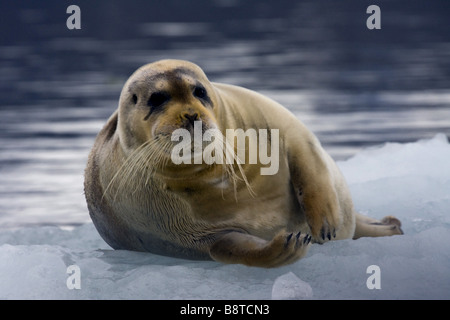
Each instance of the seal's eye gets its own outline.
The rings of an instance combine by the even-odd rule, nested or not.
[[[207,93],[205,88],[198,86],[197,86],[194,88],[193,95],[196,97],[200,99],[205,99],[207,97]]]
[[[134,104],[136,104],[138,99],[136,95],[134,94],[133,93],[132,99]]]
[[[163,92],[156,92],[151,95],[149,100],[148,101],[148,106],[156,108],[161,106],[170,100],[170,96],[167,93]]]

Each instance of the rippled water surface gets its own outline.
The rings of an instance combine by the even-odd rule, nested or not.
[[[212,81],[223,82],[244,86],[263,93],[285,105],[317,135],[325,147],[336,160],[347,159],[362,149],[390,141],[406,142],[429,138],[440,132],[450,135],[450,1],[378,1],[381,11],[381,30],[367,30],[366,25],[368,3],[364,1],[230,1],[117,1],[76,1],[81,9],[82,30],[67,30],[66,25],[68,1],[5,1],[0,4],[0,194],[0,227],[13,227],[25,225],[74,225],[89,221],[82,188],[84,165],[96,134],[116,107],[122,85],[133,71],[143,64],[164,58],[174,58],[190,60],[200,65]]]

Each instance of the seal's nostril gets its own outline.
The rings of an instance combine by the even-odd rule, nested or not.
[[[194,120],[195,121],[199,119],[198,114],[199,113],[188,114],[190,113],[185,113],[184,116],[191,124],[194,124]]]

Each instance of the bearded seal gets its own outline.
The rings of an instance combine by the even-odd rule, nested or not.
[[[332,158],[325,152],[317,138],[299,119],[278,103],[256,92],[237,86],[210,82],[200,67],[190,62],[177,60],[163,60],[142,66],[126,81],[120,96],[118,109],[114,112],[98,135],[89,156],[85,172],[85,195],[90,215],[99,233],[112,248],[151,252],[156,254],[188,259],[213,260],[225,263],[236,263],[260,267],[276,267],[295,262],[305,255],[312,243],[322,243],[332,240],[402,234],[399,219],[389,216],[380,221],[366,217],[356,212],[345,180]],[[181,129],[188,133],[188,138],[211,131],[220,133],[214,136],[214,159],[223,161],[196,161],[200,152],[208,139],[196,144],[189,140],[179,150],[195,151],[174,162],[173,151],[180,141],[173,138],[176,131]],[[279,156],[274,170],[264,175],[262,170],[269,169],[267,160],[248,161],[256,151],[264,150]],[[229,130],[244,133],[247,145],[256,144],[256,149],[239,147],[237,134],[228,137]],[[266,144],[256,141],[258,133],[264,134]],[[223,149],[215,148],[222,144],[226,145]]]

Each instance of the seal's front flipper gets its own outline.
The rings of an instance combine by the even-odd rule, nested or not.
[[[235,231],[231,231],[218,238],[210,248],[210,254],[213,259],[220,262],[232,264],[243,264],[249,266],[265,267],[267,268],[276,267],[292,263],[303,257],[307,252],[311,240],[311,236],[307,234],[293,233],[282,231],[275,236],[271,241],[267,241],[258,237]]]
[[[342,223],[338,196],[332,178],[332,174],[320,149],[311,142],[298,150],[294,149],[289,155],[290,176],[293,188],[299,204],[305,216],[310,229],[311,234],[315,243],[322,243],[334,239],[338,230]],[[300,142],[294,146],[297,148],[301,147]]]
[[[339,209],[337,197],[334,191],[325,184],[324,183],[322,188],[317,190],[307,189],[306,194],[303,190],[303,187],[294,186],[294,191],[297,197],[297,199],[304,213],[315,243],[323,243],[327,241],[334,240],[336,237],[336,232],[341,222],[337,213]]]

